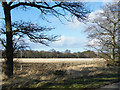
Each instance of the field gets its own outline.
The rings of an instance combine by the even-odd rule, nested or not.
[[[118,67],[114,67],[112,66],[108,67],[105,65],[105,61],[106,60],[97,58],[93,59],[91,58],[83,59],[85,58],[77,59],[73,59],[65,58],[67,59],[61,58],[63,59],[15,59],[14,68],[14,76],[13,78],[5,79],[3,77],[2,87],[5,88],[98,88],[107,84],[113,83],[114,82],[118,82]]]

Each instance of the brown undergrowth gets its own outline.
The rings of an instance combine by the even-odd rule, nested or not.
[[[98,61],[91,62],[85,61],[86,62],[82,62],[60,63],[61,62],[57,63],[21,63],[15,62],[14,65],[14,74],[13,78],[5,79],[3,79],[2,87],[5,88],[96,88],[106,84],[108,84],[112,82],[118,81],[118,68],[116,67],[106,67],[104,63],[105,62],[100,61],[96,62]]]

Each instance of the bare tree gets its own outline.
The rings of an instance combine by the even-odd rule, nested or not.
[[[119,28],[118,35],[118,61],[120,67],[120,30]],[[119,6],[118,10],[119,14],[118,13],[118,18],[120,18],[120,0],[118,3],[118,8]],[[119,69],[119,73],[120,75],[120,71]],[[120,29],[120,24],[119,27]]]
[[[43,16],[45,16],[49,14],[51,14],[58,18],[59,20],[61,16],[62,17],[63,17],[68,20],[66,16],[68,15],[68,13],[72,15],[70,16],[75,16],[79,19],[83,20],[88,12],[89,11],[85,8],[84,3],[80,2],[51,2],[53,3],[47,2],[34,2],[37,0],[33,0],[33,2],[28,1],[30,0],[25,0],[25,2],[13,2],[17,0],[12,0],[9,2],[8,2],[5,0],[5,2],[2,2],[2,6],[4,11],[5,19],[6,31],[5,36],[6,34],[6,39],[5,43],[1,38],[1,43],[4,47],[5,45],[6,51],[6,59],[7,57],[6,64],[6,75],[9,77],[13,75],[13,50],[14,52],[13,45],[14,47],[13,42],[13,34],[15,34],[19,32],[15,32],[18,30],[13,30],[11,22],[11,10],[12,10],[18,7],[23,6],[23,8],[28,8],[32,7],[38,9]],[[45,42],[41,42],[41,39],[40,41],[38,36],[37,38],[33,33],[34,33],[34,31],[38,32],[39,31],[38,27],[37,29],[32,28],[35,26],[31,27],[30,28],[30,34],[28,31],[26,26],[21,26],[24,28],[26,29],[23,29],[21,27],[19,33],[22,33],[27,35],[31,40],[31,41],[35,42],[39,42],[45,44]],[[43,37],[45,35],[39,37],[41,38],[49,40],[47,39],[49,38]],[[17,29],[18,25],[17,27],[14,25]]]
[[[89,38],[94,42],[94,46],[93,44],[88,45],[94,48],[100,52],[104,54],[101,55],[105,58],[106,56],[106,59],[114,61],[112,62],[115,63],[115,60],[119,53],[117,52],[119,52],[118,47],[119,39],[118,41],[119,34],[120,18],[118,17],[119,13],[118,10],[119,8],[118,3],[116,3],[112,4],[110,3],[108,4],[104,6],[103,5],[103,10],[101,12],[97,13],[96,18],[94,18],[92,22],[93,24],[88,27],[86,31],[90,33],[88,33],[88,38]]]
[[[42,26],[36,25],[38,24],[33,24],[30,22],[25,22],[19,21],[21,22],[16,22],[12,23],[13,31],[12,29],[13,40],[12,38],[13,42],[13,53],[15,50],[19,50],[23,49],[21,50],[28,48],[26,47],[30,48],[26,42],[25,41],[27,40],[27,36],[29,38],[31,42],[39,43],[43,44],[47,46],[49,45],[49,42],[56,41],[57,35],[56,36],[54,35],[50,36],[46,34],[46,32],[50,31],[55,28],[49,28],[45,26],[44,27]],[[5,49],[6,47],[6,40],[3,39],[5,38],[1,38],[0,37],[1,44],[2,44]],[[4,27],[2,27],[1,29],[0,27],[1,31],[1,37],[3,36],[4,37],[4,36],[6,33],[6,31]]]

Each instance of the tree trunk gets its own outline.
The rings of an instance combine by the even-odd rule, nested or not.
[[[112,43],[111,54],[111,58],[114,64],[115,64],[115,36],[113,36],[112,39]]]
[[[120,67],[120,29],[119,27],[118,36],[118,61]],[[118,11],[118,18],[120,18],[120,12],[119,14],[120,10],[120,0],[118,3],[118,8],[119,6]]]
[[[111,58],[114,63],[115,58],[115,54],[114,47],[112,45],[111,54]]]
[[[5,67],[5,71],[4,71],[7,77],[11,77],[13,74],[13,45],[12,36],[13,38],[12,33],[11,20],[10,6],[6,3],[8,2],[2,2],[2,6],[4,10],[5,19],[6,29],[6,54]]]
[[[111,55],[111,60],[112,58],[114,65],[115,63],[115,50],[116,46],[115,39],[116,36],[115,35],[116,29],[115,31],[116,24],[113,25],[112,38],[112,42]]]
[[[117,59],[118,63],[119,68],[120,66],[120,29],[118,32],[118,61]]]
[[[120,81],[120,30],[118,31],[118,80]],[[120,4],[120,3],[119,3]],[[119,5],[120,6],[120,5]]]

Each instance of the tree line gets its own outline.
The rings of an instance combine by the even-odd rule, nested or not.
[[[14,56],[14,58],[96,58],[97,56],[97,55],[94,51],[86,50],[88,51],[78,52],[71,53],[71,51],[70,50],[66,50],[63,52],[57,51],[53,49],[49,51],[40,51],[26,50],[21,50],[15,51]],[[2,56],[3,57],[5,57],[5,51],[3,51]]]

